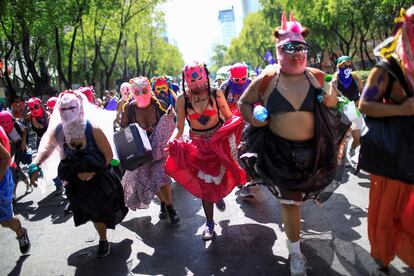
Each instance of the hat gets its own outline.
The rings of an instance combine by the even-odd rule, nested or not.
[[[301,25],[299,22],[295,20],[293,14],[290,14],[290,21],[287,21],[285,13],[283,11],[281,21],[281,26],[275,29],[274,34],[277,40],[277,46],[279,47],[284,45],[288,43],[295,42],[305,44],[307,44],[304,37],[309,33],[309,30]]]
[[[352,58],[348,56],[344,56],[346,55],[340,57],[336,60],[337,66],[339,66],[343,63],[350,61],[352,62]]]

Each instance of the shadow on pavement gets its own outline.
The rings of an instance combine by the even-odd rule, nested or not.
[[[16,262],[16,264],[12,271],[7,275],[9,276],[17,276],[21,274],[21,270],[24,262],[30,255],[22,255]]]
[[[166,226],[159,223],[152,225],[149,217],[141,217],[122,223],[122,225],[134,231],[141,237],[143,242],[154,249],[154,253],[150,255],[142,252],[137,254],[139,264],[131,270],[134,274],[158,275],[215,275],[220,274],[243,275],[243,271],[250,275],[261,274],[268,275],[277,272],[285,276],[288,272],[287,260],[274,255],[272,248],[277,238],[272,228],[254,224],[228,225],[228,221],[221,221],[221,235],[217,236],[211,241],[206,242],[201,239],[201,232],[197,229],[204,224],[204,218],[198,223],[182,224],[178,227],[169,227],[168,233],[164,230],[157,229]]]
[[[306,233],[325,232],[331,232],[333,236],[342,240],[349,241],[359,240],[362,235],[352,228],[362,225],[361,218],[367,217],[367,212],[355,205],[350,204],[347,198],[343,195],[334,193],[331,197],[322,207],[317,207],[313,202],[306,202],[301,209],[302,209],[302,218],[304,221],[302,224],[302,231]]]
[[[110,242],[111,246],[111,253],[107,257],[101,258],[96,258],[97,245],[82,249],[70,255],[67,261],[68,265],[76,267],[76,271],[74,275],[130,275],[130,262],[128,262],[131,252],[131,246],[133,241],[129,239],[125,239],[118,243],[114,243]]]
[[[68,201],[68,200],[63,198],[61,195],[57,195],[53,192],[44,198],[37,203],[37,208],[33,206],[34,201],[20,202],[18,201],[14,206],[14,210],[16,214],[19,214],[31,221],[39,221],[51,216],[51,221],[55,224],[64,223],[72,217],[70,216],[65,216],[64,209]]]

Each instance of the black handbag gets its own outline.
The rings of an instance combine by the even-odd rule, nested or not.
[[[374,118],[367,116],[365,121],[369,131],[361,137],[361,147],[359,156],[358,169],[362,169],[371,173],[402,181],[414,185],[414,116],[401,116]],[[385,96],[390,97],[392,85],[398,79],[410,98],[414,95],[409,89],[400,67],[396,63],[394,59],[391,59],[386,62],[382,61],[376,65],[383,68],[389,73],[390,79]]]

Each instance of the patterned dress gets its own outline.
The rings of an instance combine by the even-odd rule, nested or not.
[[[164,149],[175,128],[174,116],[171,114],[161,116],[161,117],[155,129],[149,138],[152,148],[153,160],[139,167],[133,171],[126,171],[122,181],[126,206],[133,210],[147,208],[149,204],[154,197],[156,193],[160,191],[161,187],[168,184],[171,184],[171,179],[165,174],[164,170],[167,154]]]

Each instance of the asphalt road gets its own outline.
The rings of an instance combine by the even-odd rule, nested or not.
[[[64,216],[63,210],[67,201],[62,197],[54,195],[54,183],[48,183],[44,192],[39,189],[28,195],[24,195],[24,184],[20,183],[15,212],[27,229],[32,243],[32,247],[29,255],[21,256],[14,234],[9,229],[0,228],[0,275],[289,275],[288,254],[285,243],[286,239],[281,221],[278,201],[262,186],[256,187],[256,199],[242,200],[237,198],[237,188],[226,198],[227,210],[222,213],[215,210],[216,229],[217,235],[212,241],[206,242],[202,241],[201,234],[205,220],[200,201],[191,195],[178,184],[173,184],[173,202],[181,217],[179,225],[172,225],[166,220],[158,220],[159,204],[154,201],[147,210],[130,211],[122,223],[108,233],[108,237],[111,243],[111,253],[108,257],[101,259],[96,258],[98,237],[91,223],[75,228],[71,216]],[[308,275],[369,275],[376,266],[369,255],[370,248],[367,235],[367,215],[369,180],[366,174],[352,175],[352,168],[346,168],[342,184],[321,208],[308,201],[302,208],[302,250],[308,260]],[[399,259],[392,261],[391,275],[414,275],[414,271],[410,270]]]

